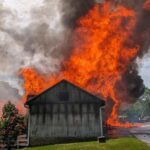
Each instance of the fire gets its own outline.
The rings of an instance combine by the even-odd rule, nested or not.
[[[79,19],[77,23],[77,27],[74,33],[74,47],[72,51],[72,54],[68,60],[64,61],[62,69],[59,74],[55,75],[51,75],[47,76],[40,74],[35,70],[31,68],[26,68],[21,70],[21,74],[24,79],[25,99],[27,95],[36,95],[38,94],[61,79],[66,79],[79,86],[94,94],[102,97],[105,99],[111,98],[114,103],[111,114],[107,121],[108,125],[117,126],[129,127],[132,125],[128,123],[124,124],[119,123],[118,114],[118,110],[122,101],[119,97],[117,89],[116,84],[122,80],[122,75],[126,72],[128,67],[133,60],[136,56],[138,52],[138,46],[136,45],[126,47],[125,42],[132,36],[132,32],[134,29],[136,21],[136,15],[134,11],[119,5],[114,7],[110,3],[106,3],[102,5],[97,4],[83,17]]]
[[[144,9],[148,11],[150,11],[150,0],[146,0],[143,6]]]

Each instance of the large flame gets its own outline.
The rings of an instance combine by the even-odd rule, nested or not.
[[[116,85],[122,79],[122,75],[126,72],[128,67],[133,60],[136,56],[138,52],[138,45],[130,46],[125,46],[125,42],[131,37],[136,21],[136,15],[134,11],[126,8],[122,6],[113,6],[108,3],[101,5],[97,4],[83,17],[78,20],[76,29],[74,35],[74,46],[71,57],[63,63],[62,69],[59,74],[55,75],[45,76],[37,72],[31,68],[22,69],[21,74],[24,78],[25,100],[28,95],[36,95],[55,83],[62,79],[66,79],[79,86],[87,90],[96,95],[98,95],[106,99],[111,98],[114,103],[111,114],[107,121],[108,125],[119,126],[124,126],[128,127],[131,125],[129,123],[123,124],[119,123],[118,114],[117,116],[118,110],[122,101],[119,99],[118,92]]]

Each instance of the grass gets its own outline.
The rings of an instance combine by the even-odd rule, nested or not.
[[[105,143],[91,142],[74,143],[70,144],[60,144],[45,146],[29,148],[25,148],[24,150],[150,150],[150,147],[149,147],[144,143],[140,141],[135,138],[122,138],[118,139],[113,139],[109,140]]]

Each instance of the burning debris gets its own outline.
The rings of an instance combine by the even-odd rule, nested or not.
[[[65,0],[61,1],[57,0],[57,4],[60,8],[57,15],[58,17],[55,25],[60,32],[56,32],[54,27],[54,33],[50,32],[49,23],[42,20],[42,24],[37,24],[36,21],[32,23],[23,35],[28,35],[23,37],[18,39],[24,39],[23,48],[30,58],[24,60],[31,60],[29,64],[20,67],[20,75],[24,81],[24,88],[25,92],[24,99],[24,103],[28,95],[36,95],[55,83],[63,79],[68,80],[77,85],[98,96],[103,97],[106,101],[111,100],[114,106],[107,106],[112,108],[111,114],[108,114],[107,122],[109,125],[127,127],[132,125],[128,123],[124,124],[120,124],[118,117],[118,111],[123,101],[131,103],[144,92],[144,87],[143,82],[138,73],[138,68],[136,62],[136,58],[141,57],[148,51],[150,35],[150,23],[147,18],[150,16],[149,1],[144,1],[142,0],[134,4],[129,1],[115,1],[110,0],[99,3],[90,0],[86,1],[82,0],[70,1]],[[52,3],[48,2],[49,6]],[[60,18],[61,22],[58,21]]]

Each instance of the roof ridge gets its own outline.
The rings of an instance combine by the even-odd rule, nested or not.
[[[61,80],[50,87],[44,90],[40,93],[34,97],[29,100],[26,100],[28,101],[24,104],[27,105],[32,101],[33,101],[38,97],[42,95],[48,91],[61,83],[65,82],[77,88],[83,92],[89,95],[102,101],[105,101],[100,98],[87,91],[83,89],[79,86],[76,85],[69,81],[65,79],[63,79]]]

